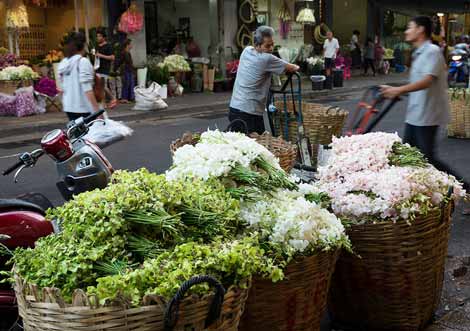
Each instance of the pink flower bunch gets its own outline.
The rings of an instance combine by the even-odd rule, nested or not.
[[[360,136],[346,137],[335,139],[332,145],[332,154],[326,166],[319,168],[319,188],[330,196],[333,212],[343,218],[358,221],[377,218],[385,220],[410,219],[416,214],[423,213],[442,202],[449,187],[454,186],[454,198],[466,196],[460,184],[455,178],[437,170],[432,166],[424,167],[405,167],[393,166],[388,163],[393,144],[402,140],[396,134],[378,133],[373,133]]]

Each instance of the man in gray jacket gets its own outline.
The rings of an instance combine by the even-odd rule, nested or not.
[[[250,46],[246,47],[242,52],[236,78],[230,105],[229,120],[232,122],[236,120],[241,120],[245,122],[247,126],[248,133],[256,132],[262,134],[265,130],[263,120],[263,113],[271,82],[272,73],[281,74],[285,72],[295,72],[299,70],[298,66],[287,62],[273,55],[274,43],[273,39],[274,31],[271,27],[265,26],[259,26],[254,35],[254,47]],[[237,125],[234,127],[238,128],[241,126]]]
[[[83,34],[75,32],[71,32],[67,37],[64,50],[66,56],[60,63],[58,68],[59,78],[61,82],[62,91],[62,101],[64,111],[70,120],[74,120],[80,117],[85,117],[99,110],[99,105],[97,101],[93,90],[94,78],[94,70],[91,62],[84,56],[84,51],[86,40]]]

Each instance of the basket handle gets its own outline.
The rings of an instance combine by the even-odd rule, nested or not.
[[[164,331],[172,331],[175,326],[178,319],[179,307],[180,302],[184,297],[187,291],[193,286],[203,283],[207,283],[215,288],[215,294],[208,313],[205,323],[206,328],[216,321],[220,317],[225,293],[225,289],[219,281],[211,276],[207,275],[200,276],[196,276],[183,283],[175,295],[168,304],[165,314],[164,321]]]

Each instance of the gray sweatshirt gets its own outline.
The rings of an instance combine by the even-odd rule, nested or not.
[[[64,110],[65,112],[82,113],[89,113],[93,112],[93,108],[85,93],[90,91],[93,89],[94,77],[94,70],[92,64],[88,59],[78,54],[68,58],[64,58],[59,64],[58,71],[63,91],[62,101]]]

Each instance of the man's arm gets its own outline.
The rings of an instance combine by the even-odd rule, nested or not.
[[[294,64],[288,63],[287,65],[286,63],[285,71],[288,73],[292,73],[297,72],[300,68],[299,66]]]
[[[394,87],[383,85],[385,86],[381,86],[381,91],[384,97],[387,98],[392,99],[404,94],[418,91],[426,89],[430,87],[434,81],[435,77],[431,75],[426,75],[422,80],[412,83],[398,87]]]
[[[92,90],[85,92],[85,94],[86,96],[93,108],[94,112],[98,112],[100,108],[98,103],[95,97],[94,91]]]
[[[96,57],[111,61],[114,61],[115,59],[115,55],[105,55],[100,53],[96,53]]]

